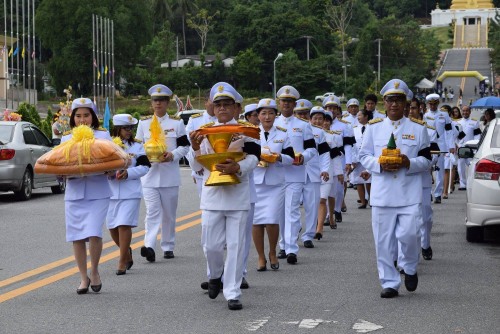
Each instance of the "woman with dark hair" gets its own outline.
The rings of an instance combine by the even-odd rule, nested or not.
[[[105,174],[99,175],[90,175],[82,177],[73,176],[68,178],[66,182],[65,203],[66,240],[73,243],[73,250],[81,278],[80,284],[77,290],[77,294],[86,294],[90,287],[95,293],[101,290],[102,284],[98,270],[98,266],[102,251],[102,227],[105,221],[111,195],[111,191]],[[93,129],[95,139],[112,140],[107,129],[99,128],[99,123],[93,102],[87,98],[78,98],[73,101],[70,125],[72,129],[81,125],[86,125]],[[86,242],[88,242],[91,265],[90,276],[87,272],[87,251]],[[72,138],[72,133],[67,132],[61,140],[61,144]]]
[[[482,128],[481,129],[482,132],[484,132],[484,130],[488,125],[491,120],[495,119],[496,115],[493,109],[491,108],[489,108],[485,110],[483,118],[483,122],[480,124]]]
[[[121,114],[113,116],[113,121],[114,127],[112,132],[115,142],[119,145],[128,153],[132,160],[129,168],[119,171],[108,179],[112,194],[107,214],[107,227],[113,240],[120,250],[120,256],[116,275],[123,275],[133,266],[132,251],[130,247],[132,233],[132,227],[137,227],[142,196],[141,177],[147,174],[151,165],[145,153],[142,143],[138,140],[134,140],[133,133],[134,126],[138,123],[137,119],[127,114]]]
[[[462,117],[461,112],[459,107],[455,106],[454,108],[453,106],[450,117],[454,120],[457,121],[461,119]]]
[[[352,159],[356,161],[356,165],[352,172],[353,177],[353,181],[357,186],[357,190],[359,198],[360,206],[358,206],[358,209],[363,209],[367,208],[368,200],[371,188],[371,176],[361,164],[359,161],[358,153],[361,148],[364,133],[369,121],[371,118],[371,113],[365,109],[363,109],[358,112],[357,118],[359,124],[353,128],[353,131],[355,136],[356,142],[354,146],[355,152],[355,158]],[[366,193],[364,192],[366,187]]]
[[[246,121],[254,125],[258,126],[260,123],[258,116],[257,108],[257,104],[250,104],[245,106],[243,115]]]
[[[446,153],[444,160],[444,170],[445,168],[444,176],[443,199],[448,199],[448,194],[453,192],[454,188],[454,178],[455,174],[453,170],[457,165],[457,158],[455,154],[450,153]],[[461,127],[457,120],[454,119],[453,114],[453,110],[451,106],[447,105],[442,105],[440,109],[443,111],[447,112],[450,117],[451,121],[453,138],[453,141],[456,145],[458,142],[458,136],[461,130]]]

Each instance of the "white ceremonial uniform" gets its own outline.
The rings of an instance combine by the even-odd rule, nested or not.
[[[279,243],[281,250],[285,250],[286,255],[292,253],[297,255],[299,248],[297,242],[301,225],[300,201],[306,179],[306,163],[313,158],[317,151],[313,137],[311,125],[306,121],[293,115],[289,117],[281,115],[275,119],[274,125],[287,129],[287,133],[295,153],[301,153],[304,159],[304,164],[299,166],[293,165],[284,167],[286,188],[285,193],[285,216],[280,225],[280,233],[281,237]]]
[[[479,140],[481,135],[480,125],[478,120],[470,118],[462,118],[458,123],[462,126],[462,131],[458,136],[458,138],[462,144],[470,140]],[[460,181],[460,188],[466,188],[467,183],[466,176],[466,170],[469,163],[469,159],[459,158],[458,161],[458,170]]]
[[[145,228],[146,232],[144,240],[145,247],[155,248],[157,236],[161,226],[161,247],[163,251],[173,251],[175,244],[175,224],[178,199],[179,187],[181,183],[180,177],[179,160],[186,155],[189,149],[189,142],[186,135],[185,127],[182,121],[172,118],[167,114],[162,117],[158,117],[161,126],[164,131],[165,135],[167,150],[173,154],[174,158],[172,162],[152,163],[149,172],[141,178],[146,209]],[[139,121],[136,138],[145,143],[151,138],[150,129],[152,118],[150,117]]]
[[[383,288],[391,288],[397,290],[401,282],[400,274],[394,266],[393,262],[396,257],[397,242],[401,243],[401,266],[407,274],[412,275],[416,274],[420,248],[419,233],[421,222],[420,204],[422,193],[422,172],[429,170],[431,165],[429,137],[425,126],[404,117],[398,121],[393,122],[388,118],[372,121],[365,132],[359,156],[361,164],[372,174],[372,188],[370,201],[372,206],[372,225],[376,250],[379,278]],[[410,159],[410,169],[403,168],[395,172],[382,171],[378,159],[383,150],[387,145],[392,132],[394,135],[397,147]]]
[[[320,127],[312,125],[312,130],[317,149],[317,151],[311,160],[306,163],[306,181],[303,190],[303,204],[305,216],[305,230],[302,234],[301,238],[303,242],[310,240],[312,240],[315,235],[318,218],[318,210],[320,199],[320,187],[322,179],[320,178],[320,174],[324,172],[328,173],[330,168],[330,148],[325,137],[325,131]]]
[[[266,140],[264,130],[260,125],[261,130],[260,135],[260,141],[262,150],[267,150],[273,153],[280,153],[282,162],[268,163],[266,168],[261,164],[253,171],[253,175],[257,196],[257,200],[255,208],[253,224],[257,225],[278,224],[284,219],[285,207],[285,175],[284,166],[290,166],[293,162],[294,158],[286,153],[293,153],[293,149],[285,128],[273,126],[270,130]]]
[[[109,200],[112,194],[107,180],[107,176],[103,173],[102,175],[94,175],[81,177],[75,176],[68,177],[66,180],[65,201],[66,241],[86,240],[90,237],[97,237],[102,238],[102,227],[105,221],[109,204]],[[112,140],[108,131],[104,129],[94,130],[94,138],[101,139]],[[62,136],[61,143],[69,140],[72,136],[72,134]]]
[[[369,124],[364,125],[360,124],[353,127],[354,135],[356,142],[353,146],[353,163],[356,163],[356,167],[354,169],[351,173],[352,179],[353,184],[360,184],[362,185],[366,183],[371,183],[371,177],[366,180],[361,177],[361,173],[367,169],[360,163],[359,158],[359,154],[361,147],[365,131]]]
[[[128,141],[123,141],[124,149],[132,159],[130,165],[127,169],[127,179],[117,181],[116,177],[108,178],[109,185],[112,193],[107,214],[107,229],[113,229],[119,226],[125,225],[133,227],[137,227],[138,223],[140,206],[142,195],[141,177],[147,174],[149,170],[149,166],[142,164],[137,165],[137,158],[146,156],[142,142],[134,141],[131,146]]]
[[[445,170],[448,169],[452,169],[453,165],[455,165],[455,156],[457,153],[456,151],[455,154],[448,153],[444,154],[444,166]],[[452,132],[453,142],[456,146],[456,144],[458,140],[458,136],[461,130],[461,127],[458,122],[457,122],[453,119],[451,119],[452,129],[451,134]],[[450,184],[449,187],[451,186]]]
[[[239,184],[224,186],[205,186],[203,182],[200,206],[202,213],[202,245],[207,261],[210,274],[209,279],[219,279],[224,272],[224,282],[223,293],[227,300],[235,299],[239,301],[241,294],[240,286],[243,276],[244,247],[247,235],[246,228],[248,212],[250,208],[250,198],[249,173],[257,166],[258,160],[256,156],[249,154],[243,160],[239,161],[240,171],[237,176],[241,180]],[[227,151],[241,152],[245,142],[256,142],[251,138],[244,136],[231,143]],[[215,153],[207,139],[204,139],[200,146],[200,150],[191,152],[196,157],[202,155]],[[190,167],[194,170],[199,170],[204,167],[195,160]],[[204,168],[204,182],[209,178],[210,171]],[[227,245],[227,256],[224,264],[224,245]],[[225,124],[237,124],[237,122],[233,119]],[[214,126],[222,124],[215,122]]]
[[[320,199],[327,199],[332,191],[332,187],[336,187],[338,183],[337,176],[344,174],[344,169],[342,153],[343,145],[343,140],[340,132],[329,130],[325,130],[325,140],[330,148],[329,156],[330,160],[329,171],[329,177],[328,181],[321,180],[320,191]]]
[[[350,123],[351,127],[353,127],[359,124],[359,122],[356,115],[353,116],[352,114],[348,113],[348,114],[342,117],[342,121],[343,120]]]
[[[454,147],[452,128],[451,120],[448,113],[439,110],[433,111],[429,110],[424,114],[423,119],[427,124],[435,128],[437,132],[437,143],[441,152],[447,152]],[[433,197],[441,197],[443,192],[444,180],[444,156],[442,153],[439,157],[436,165],[437,167],[435,186]]]
[[[199,129],[201,126],[211,122],[214,122],[218,119],[214,116],[210,116],[206,110],[204,113],[191,116],[186,126],[186,133],[188,137],[188,140],[190,140],[189,134],[194,131]],[[203,179],[203,175],[199,175],[203,172],[192,170],[191,176],[195,179],[199,196],[201,196],[201,192]],[[191,154],[192,150],[189,150],[187,156],[186,154],[186,159],[191,163],[194,158]]]

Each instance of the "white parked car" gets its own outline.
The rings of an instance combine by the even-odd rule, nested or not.
[[[466,239],[470,242],[479,242],[483,240],[484,226],[500,225],[500,183],[499,179],[500,173],[500,118],[493,119],[482,135],[480,140],[476,147],[461,147],[459,150],[459,157],[466,158],[471,158],[467,174],[467,184],[466,231]]]
[[[319,102],[324,102],[322,101],[330,96],[335,95],[335,93],[331,92],[327,92],[327,93],[315,97],[315,100]]]

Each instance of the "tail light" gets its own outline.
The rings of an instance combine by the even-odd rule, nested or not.
[[[15,150],[13,149],[0,149],[0,160],[8,160],[12,159],[15,155]]]
[[[481,159],[476,165],[474,176],[475,179],[490,180],[499,180],[500,172],[500,163],[495,162],[487,159]]]

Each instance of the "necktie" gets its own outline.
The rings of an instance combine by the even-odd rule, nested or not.
[[[267,141],[269,133],[270,132],[264,132],[265,137],[266,141]]]
[[[361,129],[362,134],[363,134],[365,130],[365,126],[363,125]]]

